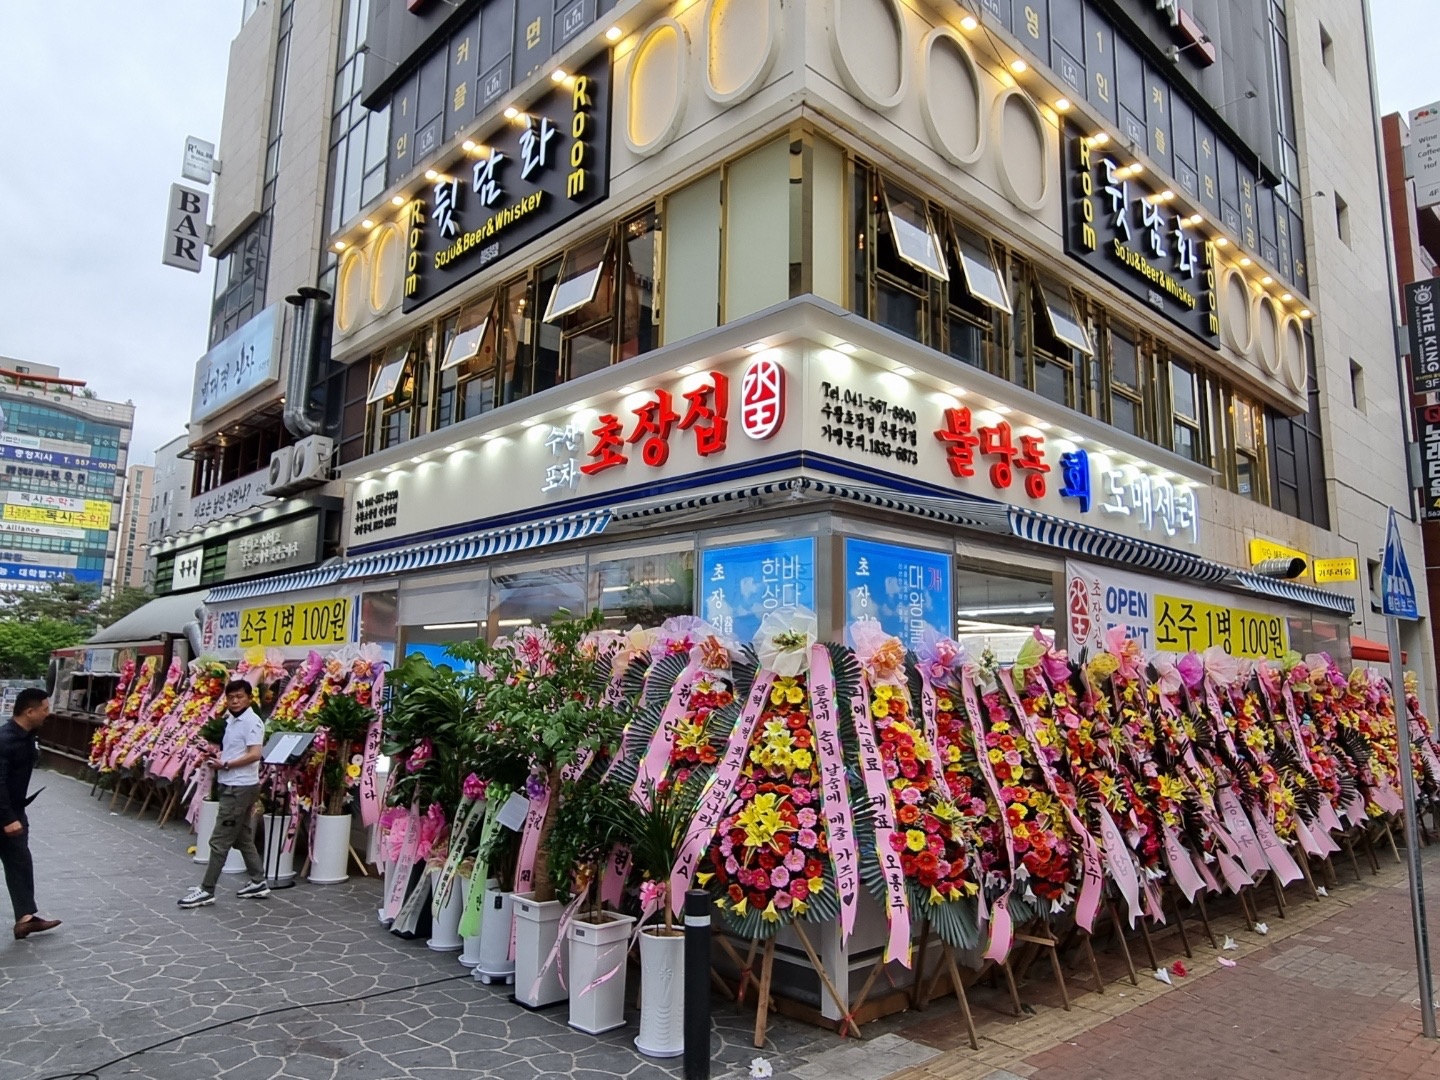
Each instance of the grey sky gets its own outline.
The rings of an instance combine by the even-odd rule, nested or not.
[[[160,265],[165,203],[170,183],[177,180],[184,137],[189,133],[218,142],[229,44],[239,26],[241,0],[67,0],[59,6],[0,0],[0,202],[8,211],[0,250],[0,355],[59,365],[68,375],[87,379],[100,396],[138,404],[132,461],[149,462],[155,448],[182,432],[188,413],[195,361],[204,351],[213,274],[209,262],[198,276]],[[1382,110],[1407,110],[1440,99],[1438,0],[1373,0]]]

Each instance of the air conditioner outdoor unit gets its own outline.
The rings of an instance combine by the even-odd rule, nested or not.
[[[333,448],[333,439],[324,436],[312,435],[297,442],[293,448],[294,456],[291,477],[291,486],[298,487],[324,483],[330,479]]]
[[[290,490],[293,477],[294,447],[283,447],[272,454],[265,490],[266,494],[276,495],[285,493]]]

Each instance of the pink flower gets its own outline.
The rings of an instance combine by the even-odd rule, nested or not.
[[[892,759],[886,759],[883,763],[882,767],[884,775],[887,780],[893,780],[897,778],[900,771],[896,762]]]
[[[905,803],[909,805],[914,805],[919,803],[923,796],[917,787],[906,787],[900,794],[900,799]]]
[[[814,793],[807,788],[796,787],[792,790],[791,799],[796,805],[801,807],[809,805],[814,799]]]
[[[788,909],[792,903],[792,898],[790,894],[786,892],[780,892],[775,895],[774,900],[775,906],[780,910]]]
[[[802,828],[813,828],[816,824],[818,820],[818,816],[815,810],[809,807],[805,807],[797,812],[797,819]]]
[[[1199,655],[1193,652],[1189,652],[1180,658],[1176,665],[1177,670],[1187,689],[1191,691],[1198,689],[1204,679],[1204,665]]]
[[[487,786],[486,782],[472,772],[464,779],[462,792],[465,799],[476,801],[484,798]]]
[[[732,856],[726,856],[724,867],[727,874],[734,876],[738,874],[740,870],[739,862]]]
[[[817,847],[819,838],[816,832],[812,829],[801,829],[797,836],[797,841],[800,846],[806,849],[813,849]]]
[[[647,911],[654,909],[658,910],[666,892],[666,884],[655,881],[644,881],[640,888],[640,897],[642,908]]]
[[[424,738],[408,758],[408,767],[412,772],[417,771],[427,763],[433,755],[433,744],[429,738]]]
[[[804,853],[798,848],[792,847],[791,851],[787,854],[784,860],[784,864],[787,869],[793,873],[797,873],[803,869],[806,861]]]
[[[790,871],[783,866],[779,866],[770,871],[770,882],[776,889],[783,889],[789,884],[790,878]]]

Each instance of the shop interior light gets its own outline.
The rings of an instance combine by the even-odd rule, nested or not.
[[[497,620],[496,625],[500,627],[515,627],[533,625],[533,620],[527,616],[523,618],[501,619]]]
[[[911,368],[905,365],[898,365],[894,370],[895,374],[907,377],[914,374],[914,369]]]
[[[746,352],[753,354],[764,351],[768,347],[766,343],[762,341],[757,341],[748,344],[744,347]]]
[[[478,622],[472,621],[466,622],[441,623],[431,624],[423,624],[422,629],[426,631],[436,631],[470,629],[474,629],[478,627]]]
[[[1054,103],[1054,107],[1057,112],[1066,112],[1071,108],[1072,104],[1068,98],[1060,97]]]
[[[406,201],[404,196],[398,194],[393,196],[391,201],[394,206],[399,207],[404,206]]]
[[[1044,420],[1036,419],[1034,426],[1040,430],[1049,430],[1052,428],[1052,424]]]
[[[369,230],[374,228],[376,224],[374,220],[366,217],[362,222],[362,228]]]
[[[551,74],[552,81],[559,83],[563,82],[570,76],[562,69],[557,69]]]
[[[613,43],[619,41],[623,35],[623,31],[617,26],[611,26],[604,35],[606,40]]]
[[[1175,197],[1173,190],[1165,189],[1159,195],[1160,201],[1167,202],[1172,201]]]
[[[968,32],[973,32],[979,25],[978,20],[973,16],[968,14],[961,19],[960,24],[963,29]]]
[[[1054,612],[1054,604],[1034,604],[1032,605],[1014,605],[961,609],[956,610],[956,614],[963,618],[980,618],[985,616],[1004,615],[1028,615]]]
[[[434,169],[428,169],[424,175],[427,181],[434,181],[438,179],[439,173]]]
[[[1027,62],[1022,59],[1017,58],[1009,64],[1009,69],[1015,74],[1022,74],[1029,69]]]
[[[858,351],[858,347],[852,343],[848,342],[840,342],[835,347],[838,351],[850,355],[854,355]]]

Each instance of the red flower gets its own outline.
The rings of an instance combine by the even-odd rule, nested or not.
[[[921,816],[918,808],[913,805],[905,804],[900,807],[897,812],[897,817],[900,823],[908,826],[915,823]]]
[[[738,902],[743,899],[745,894],[743,889],[740,885],[732,883],[727,890],[727,894],[732,902]]]

